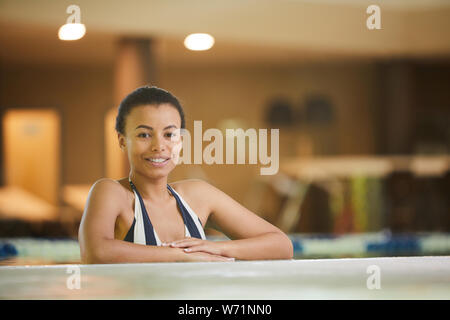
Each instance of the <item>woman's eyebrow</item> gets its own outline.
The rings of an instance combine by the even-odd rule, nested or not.
[[[149,129],[147,130],[152,130],[154,129],[150,126],[144,125],[140,125],[136,127],[135,130],[139,129],[140,128]],[[166,127],[162,130],[170,129],[171,128],[176,128],[174,129],[178,128],[174,125],[170,125]]]

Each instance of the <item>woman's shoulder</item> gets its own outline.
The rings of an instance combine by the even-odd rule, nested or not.
[[[184,179],[186,180],[181,180],[173,182],[169,184],[175,191],[185,197],[185,196],[191,199],[197,199],[201,198],[201,199],[205,200],[205,196],[209,196],[207,195],[210,194],[213,187],[210,183],[200,179]]]
[[[183,179],[185,180],[180,180],[169,183],[171,187],[173,187],[175,190],[178,189],[182,190],[187,189],[193,189],[204,188],[211,184],[201,179]]]
[[[127,191],[123,181],[125,179],[117,180],[106,178],[101,178],[93,183],[89,193],[92,195],[103,197],[113,198],[117,200],[123,199],[127,195],[126,191]]]
[[[119,188],[123,188],[121,181],[122,180],[116,180],[109,178],[101,178],[96,181],[93,184],[91,188],[91,189],[98,188],[104,188],[116,190],[119,190]]]
[[[200,179],[187,179],[169,183],[169,185],[183,198],[196,213],[202,221],[202,225],[205,225],[208,218],[211,213],[214,202],[215,197],[213,187],[210,183]]]

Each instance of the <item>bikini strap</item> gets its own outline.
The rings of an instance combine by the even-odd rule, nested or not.
[[[146,242],[147,245],[156,245],[157,243],[154,232],[152,223],[151,222],[149,218],[142,198],[136,187],[132,182],[130,176],[129,178],[129,183],[135,194],[135,201],[138,201],[141,209],[141,214],[143,225]],[[136,211],[135,214],[136,216]]]

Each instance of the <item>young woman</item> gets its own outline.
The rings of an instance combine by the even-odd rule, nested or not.
[[[200,180],[186,180],[168,184],[168,175],[175,168],[180,150],[180,130],[185,127],[184,113],[178,100],[171,93],[159,88],[145,86],[137,89],[128,95],[120,104],[116,121],[116,128],[120,148],[127,153],[130,165],[130,176],[119,180],[101,179],[92,186],[86,204],[79,231],[79,241],[82,260],[85,263],[112,263],[190,261],[221,261],[275,259],[291,259],[293,255],[292,243],[286,235],[277,228],[239,204],[230,197],[207,182]],[[209,221],[231,239],[226,241],[207,241],[202,227]]]

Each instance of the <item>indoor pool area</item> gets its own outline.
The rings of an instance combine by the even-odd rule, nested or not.
[[[222,300],[321,299],[344,300],[348,299],[413,300],[447,300],[450,296],[450,257],[446,256],[450,250],[450,236],[446,234],[431,234],[393,236],[381,233],[335,237],[323,236],[290,235],[294,248],[294,260],[220,262],[208,263],[155,263],[87,265],[80,264],[79,246],[76,240],[1,239],[0,299],[151,299],[174,300]],[[79,276],[78,282],[72,280],[75,275]]]
[[[450,301],[450,0],[346,0],[294,0],[96,1],[0,0],[0,302],[6,301],[5,310],[30,310],[35,318],[39,300],[131,300],[141,300],[146,312],[173,307],[164,317],[170,320],[183,300],[205,303],[212,301],[260,301],[291,300],[289,315],[309,315],[297,300],[366,300],[366,312],[386,312],[381,300],[414,300],[398,309],[416,314],[417,300],[428,300],[422,306],[439,314],[429,300]],[[349,306],[319,306],[314,306],[312,314],[323,317],[323,311],[361,316]],[[177,313],[188,320],[188,306]],[[138,311],[114,305],[109,310]],[[87,308],[66,308],[86,314]]]

